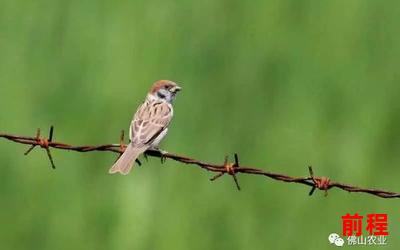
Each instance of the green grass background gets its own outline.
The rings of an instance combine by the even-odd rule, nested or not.
[[[33,136],[37,127],[47,130],[50,125],[55,125],[55,140],[79,145],[88,144],[117,143],[120,129],[127,129],[132,115],[154,81],[160,79],[172,79],[184,87],[175,103],[175,117],[161,148],[219,164],[226,154],[239,153],[242,164],[297,176],[307,175],[307,166],[312,164],[317,175],[325,175],[342,182],[399,191],[400,161],[400,32],[400,3],[396,1],[355,0],[345,1],[229,1],[116,1],[2,0],[0,4],[0,131]],[[386,249],[399,249],[399,201],[334,190],[325,198],[321,191],[309,198],[307,187],[251,176],[238,176],[243,190],[237,192],[231,178],[225,177],[213,183],[207,181],[213,174],[168,160],[163,166],[158,159],[151,159],[133,170],[129,176],[111,176],[106,173],[117,156],[111,153],[77,153],[52,150],[58,170],[52,171],[44,150],[35,149],[27,158],[22,154],[28,147],[0,140],[0,249],[7,249],[252,249],[333,249],[326,239],[331,232],[341,233],[341,216],[347,213],[388,213],[390,234]]]

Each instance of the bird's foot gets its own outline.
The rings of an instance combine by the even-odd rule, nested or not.
[[[166,156],[164,155],[168,154],[168,152],[157,147],[152,147],[149,149],[156,151],[158,151],[160,154],[161,163],[163,164],[166,160]]]
[[[143,154],[144,159],[145,157],[146,162],[148,162],[148,156],[146,152],[146,150]]]

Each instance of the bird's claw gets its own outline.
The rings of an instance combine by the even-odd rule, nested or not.
[[[158,152],[160,155],[161,162],[162,164],[166,161],[167,157],[166,159],[166,154],[168,154],[168,152],[161,149],[157,147],[153,147],[152,150],[158,151]]]
[[[166,159],[166,154],[168,154],[168,152],[160,149],[157,149],[160,154],[161,163],[163,163],[161,164],[165,163],[167,158]]]
[[[144,152],[143,155],[146,161],[147,163],[148,161],[148,156],[146,152]]]
[[[161,159],[161,163],[164,164],[166,161],[166,157],[162,152],[160,159]]]

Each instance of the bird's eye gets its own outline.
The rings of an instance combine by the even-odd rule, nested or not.
[[[158,97],[162,99],[166,98],[165,97],[165,95],[159,92],[157,92]]]

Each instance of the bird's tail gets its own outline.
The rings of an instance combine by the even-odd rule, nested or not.
[[[109,171],[110,175],[118,172],[124,175],[128,174],[130,171],[132,167],[134,162],[138,157],[139,155],[145,151],[146,150],[144,150],[140,148],[135,148],[130,144],[129,144],[122,155],[120,157],[114,164],[110,169]]]

